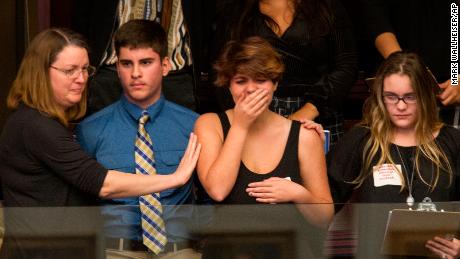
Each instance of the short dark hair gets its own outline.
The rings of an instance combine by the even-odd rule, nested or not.
[[[258,78],[258,77],[270,79],[274,83],[280,82],[284,68],[280,54],[276,52],[267,41],[257,36],[253,36],[240,41],[231,41],[227,43],[222,53],[214,66],[217,73],[217,77],[215,83],[217,86],[228,87],[233,76],[237,74],[243,74],[253,78]]]
[[[122,47],[139,48],[151,48],[158,53],[161,59],[167,56],[167,38],[166,33],[162,26],[158,23],[154,21],[148,20],[139,19],[135,19],[127,22],[121,26],[115,34],[114,41],[114,45],[117,56],[118,56]]]

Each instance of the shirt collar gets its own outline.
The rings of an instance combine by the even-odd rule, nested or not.
[[[131,103],[123,94],[120,100],[123,108],[124,108],[132,119],[137,122],[141,116],[143,109],[135,104]],[[159,115],[164,106],[165,102],[165,98],[162,94],[159,99],[153,104],[146,108],[147,112],[148,111],[150,117],[147,123],[150,122],[154,121]]]

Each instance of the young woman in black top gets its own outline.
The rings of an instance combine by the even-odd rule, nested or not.
[[[234,15],[226,15],[222,22],[217,25],[217,34],[223,34],[218,40],[240,40],[250,36],[258,36],[266,39],[281,56],[285,66],[285,70],[276,90],[270,105],[270,110],[294,120],[314,120],[322,125],[326,129],[331,131],[331,144],[335,144],[343,133],[343,105],[349,90],[355,82],[357,73],[357,61],[351,24],[345,10],[338,0],[240,0],[231,2],[231,6],[225,8],[225,12],[230,12]]]
[[[195,131],[203,148],[197,166],[199,178],[211,198],[219,202],[236,204],[241,203],[281,203],[290,202],[298,204],[307,203],[328,203],[315,206],[308,206],[302,211],[313,224],[324,226],[328,224],[333,213],[330,194],[326,176],[325,160],[322,142],[315,131],[306,129],[298,123],[287,119],[269,110],[268,107],[283,71],[280,55],[264,40],[258,37],[251,37],[239,42],[229,42],[215,66],[218,73],[216,84],[229,89],[236,104],[234,108],[220,114],[211,113],[200,116],[195,125]]]
[[[413,206],[415,202],[421,202],[427,195],[435,202],[460,200],[460,162],[458,154],[460,153],[460,131],[440,122],[436,102],[436,95],[439,89],[437,84],[417,54],[406,52],[395,52],[384,61],[378,70],[370,96],[365,104],[364,118],[361,124],[350,130],[339,143],[328,155],[328,172],[331,189],[335,203],[343,203],[351,198],[353,202],[386,203],[405,203],[409,206]],[[458,256],[460,242],[455,238],[451,241],[438,237],[427,243],[427,247],[439,256]],[[372,211],[368,211],[367,217],[371,218]],[[388,211],[380,214],[386,216]]]

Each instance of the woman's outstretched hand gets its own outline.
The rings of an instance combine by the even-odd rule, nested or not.
[[[194,171],[197,163],[201,148],[200,142],[198,144],[197,136],[193,133],[191,133],[187,147],[181,160],[175,172],[175,176],[179,178],[182,185],[186,183],[189,179]]]

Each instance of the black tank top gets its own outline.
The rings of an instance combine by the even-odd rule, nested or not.
[[[242,161],[241,162],[237,178],[235,184],[230,193],[222,202],[224,204],[257,204],[255,198],[249,196],[246,191],[245,191],[249,183],[254,182],[262,181],[271,177],[278,177],[283,178],[290,177],[291,181],[302,184],[300,176],[300,168],[298,158],[298,145],[299,139],[300,123],[293,120],[284,152],[280,162],[273,171],[266,174],[258,174],[251,171],[246,167]],[[226,137],[230,128],[230,123],[226,113],[219,113],[218,115],[222,125],[225,140]]]

